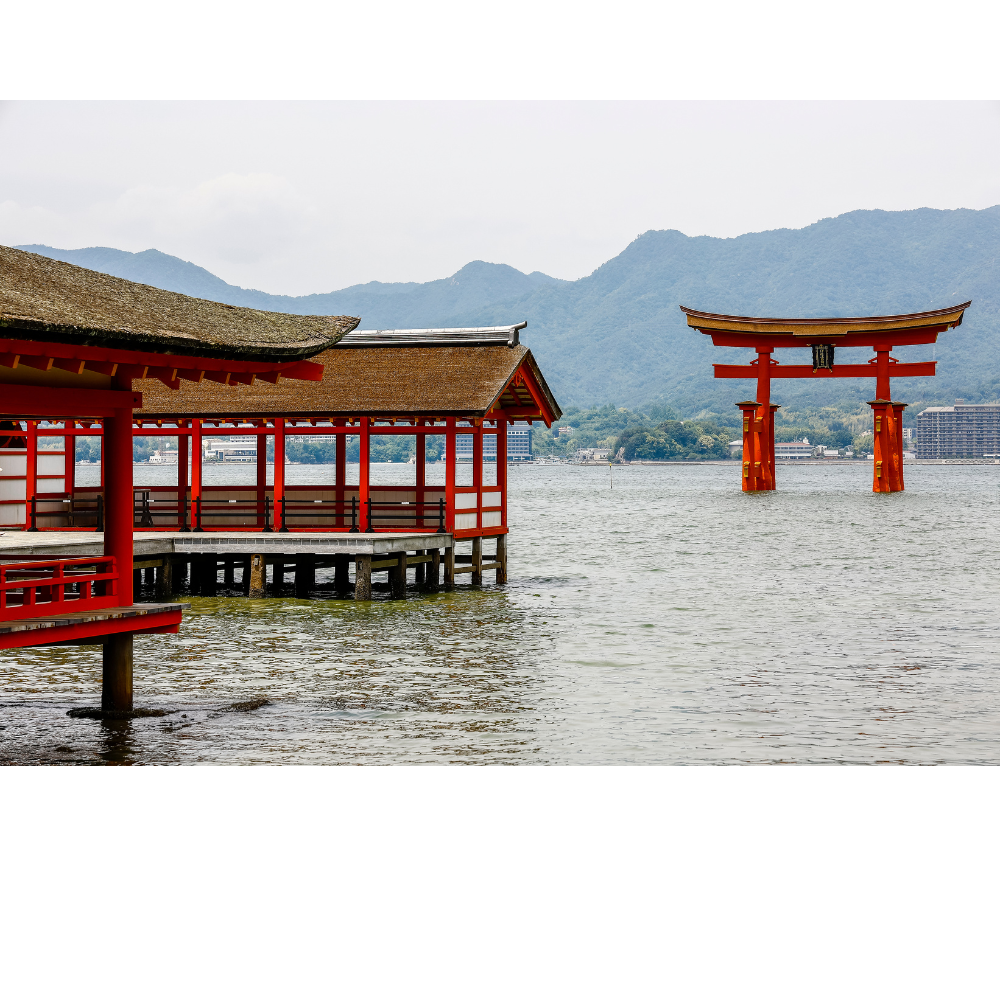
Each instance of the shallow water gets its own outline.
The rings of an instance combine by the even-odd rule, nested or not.
[[[907,492],[892,497],[870,493],[870,465],[779,467],[779,493],[742,495],[736,465],[685,465],[615,468],[612,491],[607,467],[528,466],[510,468],[510,583],[392,601],[195,599],[179,635],[136,638],[136,704],[170,710],[168,715],[113,724],[67,716],[67,710],[99,703],[100,653],[96,647],[17,651],[0,658],[0,759],[7,762],[122,763],[939,763],[1000,763],[1000,678],[995,513],[1000,466],[907,467]]]

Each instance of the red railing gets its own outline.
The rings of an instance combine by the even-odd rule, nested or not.
[[[77,611],[93,610],[116,605],[118,573],[114,557],[100,556],[27,563],[10,563],[0,566],[0,622]]]

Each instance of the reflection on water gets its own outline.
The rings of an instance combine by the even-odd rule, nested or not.
[[[170,713],[116,724],[67,716],[67,710],[99,702],[99,648],[15,651],[0,657],[0,761],[53,763],[450,762],[569,763],[831,762],[1000,762],[997,590],[990,533],[1000,475],[998,467],[908,467],[908,492],[894,496],[871,495],[868,466],[781,467],[778,494],[742,496],[735,465],[616,468],[612,492],[606,467],[524,467],[511,469],[511,583],[393,601],[195,599],[179,635],[137,638],[136,703]]]

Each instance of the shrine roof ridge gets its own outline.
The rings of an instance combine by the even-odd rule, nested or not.
[[[519,331],[528,326],[526,321],[510,325],[475,328],[399,329],[373,330],[355,330],[345,335],[337,346],[344,348],[378,347],[472,346],[481,346],[501,344],[511,347],[519,346]]]
[[[752,317],[704,312],[680,304],[679,309],[688,317],[688,325],[697,328],[710,324],[723,324],[722,328],[737,332],[795,332],[794,327],[817,328],[850,327],[855,330],[902,329],[945,324],[952,326],[960,325],[964,311],[972,304],[970,300],[963,303],[945,308],[914,313],[881,316],[802,318]],[[786,328],[782,330],[762,329],[773,327]]]
[[[0,336],[15,337],[61,343],[237,360],[290,361],[308,358],[333,346],[361,320],[347,316],[302,316],[233,306],[160,289],[0,245]]]

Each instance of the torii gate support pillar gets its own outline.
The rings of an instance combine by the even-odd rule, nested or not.
[[[742,491],[747,492],[771,491],[776,490],[774,446],[774,414],[780,405],[769,403],[766,410],[756,401],[745,401],[736,404],[742,413],[743,427]]]

